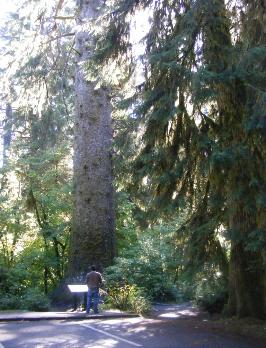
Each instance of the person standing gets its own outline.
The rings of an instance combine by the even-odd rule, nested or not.
[[[93,298],[93,305],[94,313],[96,314],[98,313],[99,293],[99,289],[103,282],[101,274],[98,272],[96,272],[96,268],[93,264],[89,273],[87,273],[86,278],[86,283],[88,287],[87,299],[86,314],[89,314],[92,300]]]

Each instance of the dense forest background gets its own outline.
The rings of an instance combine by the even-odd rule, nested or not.
[[[113,1],[25,0],[18,3],[1,28],[1,136],[2,140],[0,190],[0,308],[47,309],[61,297],[63,285],[68,281],[84,282],[84,274],[93,262],[103,272],[107,287],[117,302],[122,283],[139,312],[147,308],[147,301],[175,301],[194,300],[208,310],[239,316],[265,317],[266,309],[266,93],[266,4],[260,0],[129,0]]]

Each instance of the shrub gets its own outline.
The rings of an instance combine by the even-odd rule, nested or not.
[[[49,300],[41,291],[37,289],[29,288],[25,293],[20,299],[20,309],[25,309],[35,311],[45,311],[49,310],[49,306],[50,306]]]
[[[149,300],[145,295],[143,289],[138,288],[136,285],[123,284],[117,283],[111,285],[108,289],[108,295],[106,299],[107,303],[108,303],[113,307],[122,310],[132,311],[139,314],[143,314],[148,313],[151,307],[151,304]]]
[[[116,258],[114,266],[108,267],[105,271],[104,277],[109,285],[115,283],[119,283],[125,278],[128,284],[136,285],[139,288],[143,288],[148,297],[157,301],[176,301],[180,296],[174,283],[171,278],[171,272],[167,270],[165,272],[162,268],[161,263],[150,259],[143,261],[137,252],[135,257],[129,258],[122,257]]]
[[[22,295],[10,294],[4,293],[6,294],[1,294],[0,299],[0,309],[3,310],[9,310],[20,309],[36,311],[47,311],[49,308],[49,301],[47,297],[37,289],[34,289],[30,288]]]
[[[130,305],[132,309],[133,312],[140,314],[147,314],[150,312],[151,308],[151,303],[149,299],[145,296],[143,289],[135,287],[136,288],[131,289],[130,296]]]
[[[6,294],[0,294],[0,310],[7,310],[18,309],[19,305],[19,298],[16,296],[11,294],[11,295],[4,293]]]

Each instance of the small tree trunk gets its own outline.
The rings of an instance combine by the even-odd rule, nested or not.
[[[12,130],[12,119],[13,115],[12,108],[10,103],[9,102],[6,106],[6,116],[4,125],[3,140],[3,166],[7,165],[9,156],[8,151],[10,147],[11,142]]]
[[[88,80],[86,76],[85,64],[90,58],[93,45],[93,35],[87,30],[91,20],[95,19],[99,14],[98,9],[103,5],[101,1],[83,1],[78,4],[80,9],[78,23],[82,29],[76,35],[76,43],[77,59],[75,79],[76,105],[76,118],[74,134],[74,204],[75,208],[74,215],[74,224],[70,242],[70,275],[77,275],[87,270],[89,265],[94,264],[101,266],[111,265],[115,252],[114,231],[114,209],[112,179],[111,147],[112,143],[111,114],[111,108],[107,90],[102,86],[96,86],[95,82]]]
[[[60,255],[59,247],[59,243],[55,237],[53,237],[53,244],[55,256],[56,259],[55,272],[57,279],[60,280],[62,279],[62,273],[63,275],[62,268],[62,257]]]
[[[48,285],[49,271],[47,266],[44,266],[44,275],[43,273],[44,279],[43,277],[44,281],[44,292],[47,296],[48,292]]]

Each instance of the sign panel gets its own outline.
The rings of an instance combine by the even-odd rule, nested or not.
[[[78,293],[87,292],[88,290],[88,289],[87,285],[68,285],[69,290],[73,293]]]

